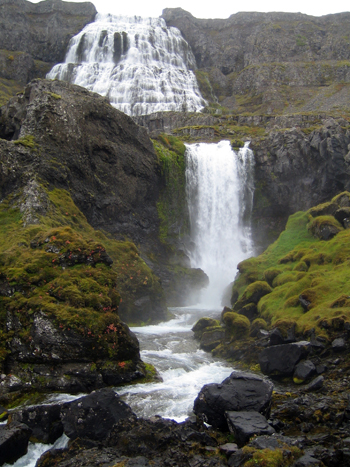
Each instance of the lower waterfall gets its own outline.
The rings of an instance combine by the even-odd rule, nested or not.
[[[229,140],[211,144],[203,143],[187,145],[186,158],[186,171],[187,197],[189,209],[191,229],[191,235],[194,245],[191,252],[191,263],[192,267],[203,269],[208,276],[210,283],[208,288],[202,296],[201,304],[206,307],[216,307],[221,305],[223,291],[235,277],[238,263],[252,254],[252,245],[249,222],[252,205],[254,188],[253,175],[254,159],[253,152],[248,148],[248,144],[237,152],[232,150]]]

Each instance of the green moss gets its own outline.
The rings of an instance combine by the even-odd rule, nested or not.
[[[232,340],[240,340],[248,337],[250,329],[250,323],[248,318],[244,316],[237,313],[230,311],[232,312],[226,312],[223,316],[223,321],[225,325]]]
[[[35,149],[37,146],[33,135],[29,135],[29,134],[19,139],[14,141],[14,144],[23,146],[31,149]]]
[[[61,99],[62,97],[61,95],[51,92],[47,92],[48,96],[49,95],[53,98],[57,100]]]
[[[316,327],[318,333],[324,333],[324,329],[331,334],[342,327],[345,322],[350,322],[350,311],[348,297],[348,285],[350,278],[350,231],[342,229],[331,239],[326,242],[314,237],[310,231],[310,225],[322,225],[326,222],[337,226],[337,221],[329,215],[312,217],[310,211],[297,213],[290,217],[285,230],[275,243],[271,245],[264,253],[256,258],[251,258],[239,264],[240,274],[233,287],[238,297],[235,309],[251,296],[250,289],[255,285],[250,283],[252,276],[260,281],[264,279],[272,286],[271,292],[261,297],[258,302],[258,315],[271,325],[282,327],[296,325],[298,331],[307,333],[312,327]],[[348,194],[343,192],[330,202],[312,209],[313,214],[322,213],[331,206],[332,211],[343,203],[347,204]],[[299,299],[300,295],[311,303],[306,311],[302,306]]]
[[[160,220],[159,233],[159,238],[164,242],[171,242],[172,237],[177,237],[189,231],[189,222],[185,186],[185,154],[186,146],[177,138],[170,135],[160,135],[158,141],[154,140],[153,142],[158,158],[160,169],[162,176],[162,185],[159,198],[157,205],[158,215]]]
[[[47,216],[40,218],[40,225],[31,225],[23,228],[21,221],[22,216],[18,209],[12,209],[10,200],[6,199],[0,205],[0,282],[7,284],[17,291],[10,296],[2,297],[0,303],[0,366],[8,352],[5,342],[11,337],[10,333],[5,331],[6,312],[16,315],[22,326],[18,334],[25,342],[29,342],[34,313],[40,310],[51,318],[58,329],[71,329],[91,340],[91,346],[97,346],[113,359],[118,359],[126,352],[129,339],[118,315],[118,311],[122,302],[127,313],[138,296],[148,296],[162,300],[163,294],[159,281],[141,258],[134,243],[116,241],[93,229],[87,222],[85,217],[76,206],[67,192],[56,189],[48,193],[50,207]],[[106,262],[108,256],[113,260],[113,264]]]

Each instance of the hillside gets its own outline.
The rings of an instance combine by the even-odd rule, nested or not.
[[[349,34],[350,12],[316,17],[298,13],[239,13],[232,15],[227,19],[198,19],[180,8],[166,8],[162,15],[168,25],[177,27],[191,46],[198,66],[197,75],[204,97],[213,103],[217,103],[236,114],[248,113],[263,114],[287,114],[302,112],[348,113],[350,101],[350,38]]]

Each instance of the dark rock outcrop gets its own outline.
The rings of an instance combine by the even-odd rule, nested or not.
[[[4,463],[13,463],[27,452],[28,443],[31,435],[31,429],[27,425],[23,424],[14,423],[3,426],[0,426],[0,466]]]
[[[57,404],[52,405],[48,405],[34,406],[20,409],[11,414],[11,423],[23,423],[31,429],[31,438],[38,442],[51,444],[63,434],[63,426],[60,417],[61,406]]]
[[[88,23],[93,21],[96,14],[96,10],[93,4],[89,2],[80,3],[66,2],[59,0],[47,0],[36,4],[25,0],[0,0],[0,40],[1,48],[11,51],[20,50],[30,55],[35,59],[55,63],[63,61],[69,40],[76,34]]]
[[[261,378],[255,375],[239,371],[234,372],[220,384],[210,384],[204,385],[194,403],[194,411],[197,416],[203,417],[203,419],[214,427],[223,430],[227,430],[227,423],[225,417],[225,411],[258,411],[264,415],[268,416],[270,410],[273,385],[270,381]]]
[[[135,416],[130,407],[122,401],[116,393],[111,389],[102,389],[92,393],[85,397],[76,400],[63,406],[61,410],[61,418],[64,432],[70,439],[82,438],[86,438],[94,440],[102,440],[106,438],[114,425],[121,420]]]

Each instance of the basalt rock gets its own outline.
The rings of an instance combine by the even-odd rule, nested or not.
[[[251,437],[255,435],[259,436],[264,435],[272,435],[275,431],[268,423],[265,417],[261,413],[254,411],[229,411],[225,413],[228,424],[230,431],[235,435],[235,439],[240,446],[244,445],[248,442]]]
[[[4,463],[13,463],[27,452],[28,443],[32,431],[28,426],[24,424],[13,423],[4,426],[0,426],[0,466]]]
[[[285,375],[285,376],[293,374],[296,364],[303,358],[307,356],[310,349],[310,343],[307,341],[302,341],[294,343],[273,346],[264,349],[259,355],[259,363],[262,372],[267,375]]]
[[[215,428],[227,431],[227,423],[225,417],[225,411],[257,411],[267,416],[270,411],[273,384],[269,381],[252,374],[238,371],[234,372],[220,384],[208,384],[203,387],[200,392],[194,403],[194,411],[197,416],[201,417]]]
[[[127,404],[120,400],[119,396],[111,389],[102,389],[86,396],[64,405],[61,410],[61,418],[64,432],[70,439],[83,438],[87,438],[93,440],[103,440],[108,436],[113,426],[122,419],[126,419],[135,416],[131,409]]]

